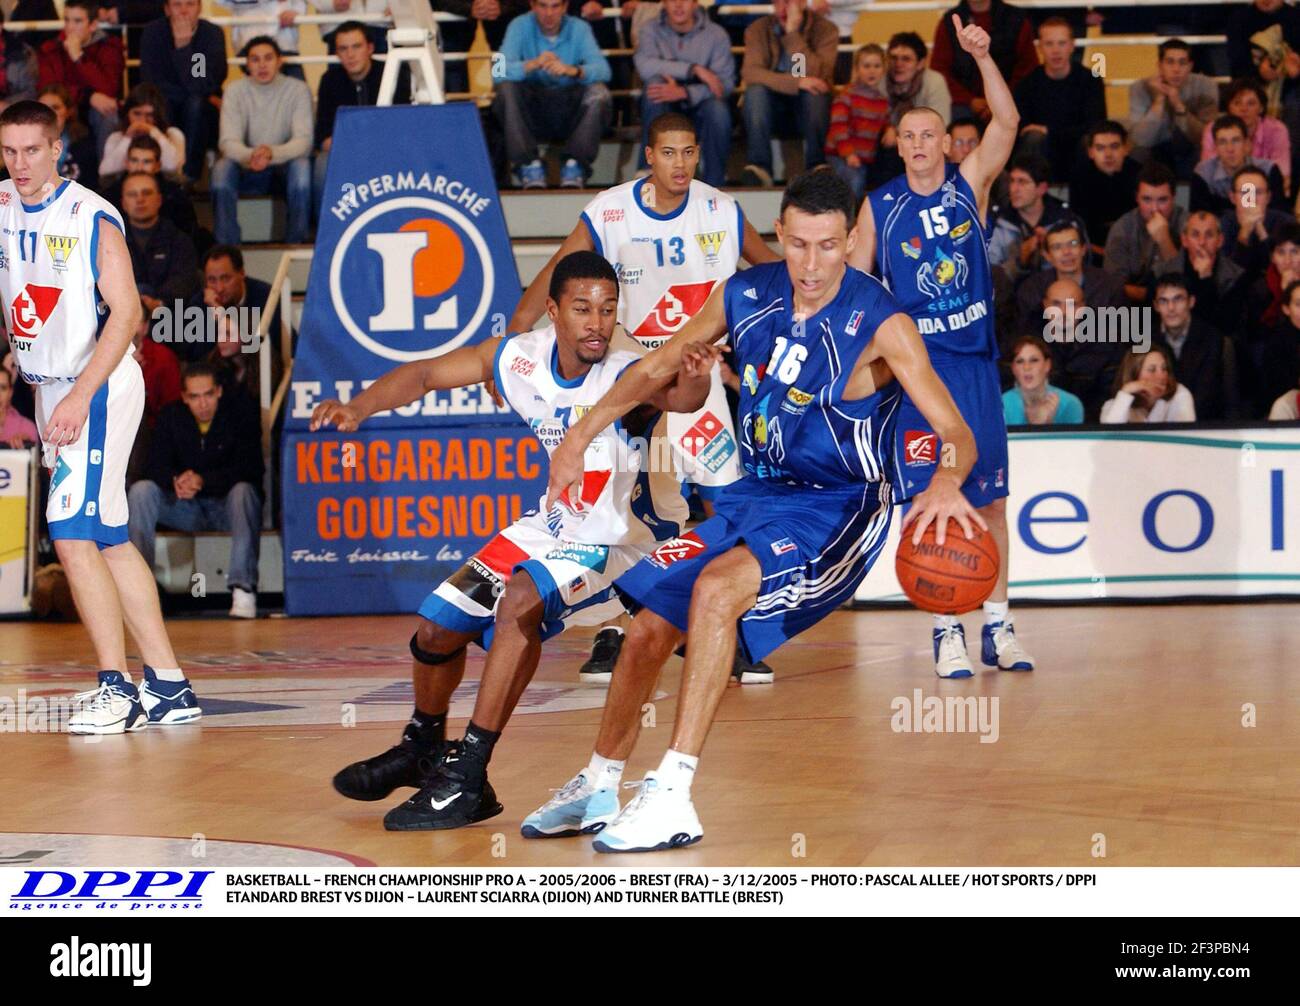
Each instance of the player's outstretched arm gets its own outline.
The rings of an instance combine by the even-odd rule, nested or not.
[[[577,251],[594,251],[595,247],[586,224],[580,219],[573,230],[526,289],[509,323],[508,332],[515,333],[530,331],[545,312],[551,277],[558,262],[566,256]]]
[[[603,397],[575,424],[569,428],[562,443],[551,455],[547,506],[558,500],[565,488],[573,487],[572,497],[578,497],[584,469],[583,454],[599,432],[640,405],[651,401],[655,395],[677,379],[683,367],[684,349],[696,343],[714,343],[726,332],[726,319],[723,299],[726,282],[717,285],[700,310],[673,337],[628,368]]]
[[[1012,93],[989,52],[990,40],[988,33],[973,23],[962,27],[960,15],[952,14],[960,47],[974,58],[979,69],[991,115],[991,120],[979,144],[959,168],[978,197],[981,214],[985,212],[989,190],[1009,159],[1018,135],[1019,115]]]
[[[874,265],[875,239],[874,217],[870,199],[864,199],[856,226],[858,233],[857,241],[847,257],[847,263],[863,272],[870,273]]]
[[[704,407],[712,386],[712,367],[721,359],[725,344],[700,342],[694,342],[682,349],[681,368],[674,382],[650,397],[649,404],[661,411],[670,412],[693,413]]]
[[[130,347],[141,318],[142,310],[128,249],[121,231],[105,217],[96,222],[98,230],[97,252],[98,290],[111,311],[93,354],[70,392],[55,408],[42,435],[44,443],[59,446],[77,441],[88,415],[90,404],[95,394],[117,367]]]
[[[428,391],[469,386],[493,379],[493,359],[502,339],[491,338],[475,346],[463,347],[439,357],[406,363],[389,372],[346,404],[333,399],[319,403],[313,412],[309,428],[313,431],[333,425],[341,432],[353,432],[369,415],[405,405],[422,398]]]
[[[751,265],[755,265],[782,260],[782,256],[773,250],[746,218],[744,224],[741,257]]]
[[[960,414],[949,392],[932,367],[923,341],[912,319],[902,312],[888,318],[877,330],[872,343],[876,356],[885,362],[937,435],[943,446],[939,463],[927,489],[916,496],[902,527],[914,526],[913,541],[918,543],[929,523],[938,521],[936,540],[943,543],[949,518],[956,520],[968,538],[973,536],[972,524],[987,529],[987,525],[962,494],[961,489],[977,458],[977,450],[972,432]],[[855,372],[870,365],[869,352],[859,360]]]

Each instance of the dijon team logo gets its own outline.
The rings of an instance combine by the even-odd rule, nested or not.
[[[59,272],[67,271],[69,258],[79,239],[74,236],[46,235],[44,240],[48,251],[53,261],[53,268]]]

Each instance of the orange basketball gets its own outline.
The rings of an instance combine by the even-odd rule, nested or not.
[[[919,545],[912,545],[912,528],[905,529],[896,554],[896,574],[905,594],[920,609],[938,614],[960,615],[978,608],[992,593],[998,577],[999,556],[996,544],[991,534],[975,527],[975,538],[967,539],[957,523],[950,520],[943,545],[936,543],[937,522],[929,525]]]

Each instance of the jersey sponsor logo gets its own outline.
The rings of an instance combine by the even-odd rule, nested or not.
[[[680,439],[681,446],[712,473],[717,473],[726,462],[735,452],[736,448],[734,439],[724,423],[711,411],[705,411],[699,419]]]
[[[938,439],[936,433],[925,431],[909,430],[904,433],[904,457],[906,466],[921,466],[932,465],[936,462]]]
[[[622,263],[614,263],[613,267],[620,286],[635,286],[640,284],[645,272],[644,267],[629,267]]]
[[[702,308],[717,280],[711,279],[704,282],[672,284],[631,334],[639,340],[666,339],[681,329],[688,320]]]
[[[713,197],[706,200],[706,207],[710,213],[714,213],[718,211],[719,206],[717,198]]]
[[[759,382],[758,373],[753,364],[745,364],[742,379],[745,386],[749,391],[751,395],[756,394]]]
[[[8,260],[4,250],[0,247],[0,270],[7,269],[8,267]]]
[[[922,244],[919,236],[914,236],[908,241],[902,242],[900,246],[905,256],[914,259],[919,259],[921,254]]]
[[[689,532],[682,536],[670,539],[645,558],[647,562],[661,569],[666,569],[672,564],[695,557],[706,550],[707,546],[701,541],[695,532]]]
[[[960,224],[952,228],[950,232],[950,236],[955,243],[960,243],[968,237],[971,231],[972,221],[968,219]]]
[[[697,233],[693,236],[709,264],[715,264],[719,261],[721,248],[727,236],[727,231],[715,231],[711,232]]]
[[[568,561],[599,573],[605,570],[609,552],[609,546],[566,542],[564,544],[549,551],[544,558],[549,561]]]
[[[56,272],[65,272],[68,268],[68,260],[79,239],[74,236],[52,235],[45,235],[45,244],[48,252],[53,262],[53,267]]]
[[[612,208],[610,209],[605,209],[602,214],[602,222],[606,224],[623,222],[624,216],[624,210],[621,208]]]
[[[859,309],[852,312],[844,330],[846,335],[852,337],[857,335],[862,321],[864,317],[864,311]]]
[[[0,206],[6,206],[10,204],[11,200],[11,193],[7,191],[0,191]]]
[[[511,372],[516,373],[526,378],[532,375],[536,367],[536,361],[520,356],[516,356],[512,361],[509,369]]]
[[[562,420],[551,418],[534,418],[529,421],[529,425],[535,435],[548,450],[558,447],[565,434],[566,426]]]
[[[786,397],[786,401],[781,403],[781,410],[797,416],[804,412],[813,399],[813,394],[803,392],[795,388],[791,388]]]
[[[71,469],[61,455],[56,457],[55,466],[51,477],[50,490],[51,496],[71,472]]]
[[[777,541],[770,543],[770,547],[773,554],[777,556],[784,555],[797,550],[797,546],[795,542],[787,536]]]
[[[54,311],[62,292],[61,288],[28,283],[12,302],[10,312],[12,324],[11,330],[18,348],[24,350],[30,348],[30,341],[36,339]]]
[[[568,487],[563,490],[557,501],[548,514],[547,521],[552,533],[558,533],[566,512],[571,515],[585,518],[590,512],[608,484],[613,474],[612,470],[588,470],[584,472],[579,499],[573,500]]]
[[[918,289],[927,296],[933,298],[943,296],[947,293],[943,288],[952,285],[963,287],[969,274],[969,266],[964,256],[956,252],[951,257],[940,248],[936,248],[934,261],[922,263],[917,269],[915,279]]]
[[[487,241],[477,224],[460,210],[436,199],[418,195],[406,195],[377,202],[351,221],[342,234],[328,265],[330,299],[343,328],[358,344],[381,358],[401,362],[428,358],[430,346],[436,344],[441,355],[466,343],[484,328],[496,284],[495,267]],[[373,305],[376,300],[382,305],[378,313],[353,316],[358,302]],[[372,296],[357,299],[351,293],[359,287],[373,292]]]
[[[572,418],[572,422],[578,421],[589,412],[594,407],[590,405],[573,405],[571,408]]]

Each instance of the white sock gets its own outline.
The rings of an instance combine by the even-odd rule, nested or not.
[[[586,772],[594,789],[617,788],[621,782],[626,762],[608,759],[594,752]]]
[[[625,635],[625,630],[620,626],[615,625],[611,626],[602,626],[598,631],[597,635],[606,631],[614,631],[621,636]]]
[[[988,601],[983,603],[983,608],[986,624],[992,624],[1000,622],[1009,622],[1009,601],[997,602]]]
[[[186,680],[184,673],[179,667],[174,668],[153,668],[155,676],[160,680],[178,682]]]
[[[935,628],[944,629],[960,626],[960,620],[957,616],[943,615],[933,615]]]
[[[698,757],[684,754],[670,748],[666,753],[656,773],[664,788],[689,791],[699,761]]]

